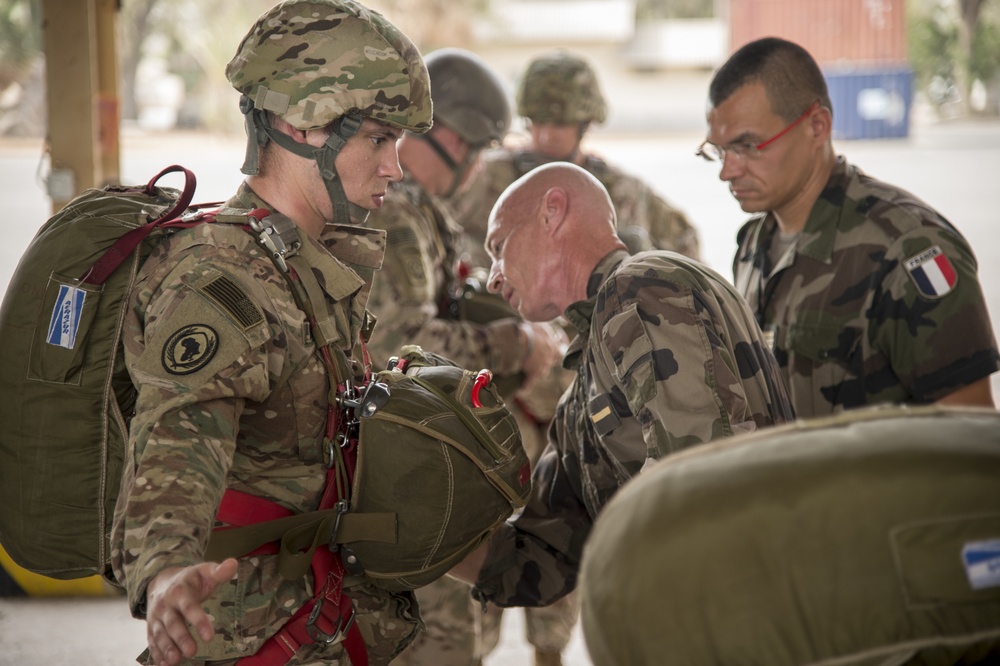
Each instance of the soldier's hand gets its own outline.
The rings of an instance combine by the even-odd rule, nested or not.
[[[528,390],[547,375],[550,369],[562,359],[568,345],[568,339],[563,329],[546,322],[521,322],[520,327],[526,339],[525,350],[525,355],[522,366],[525,379],[520,390]]]
[[[147,588],[147,639],[151,657],[158,666],[175,666],[196,653],[197,645],[191,631],[192,627],[203,641],[209,641],[215,634],[209,618],[202,608],[203,602],[211,596],[219,585],[231,579],[237,571],[237,561],[231,558],[219,563],[210,562],[186,567],[175,567],[164,569],[151,580]]]

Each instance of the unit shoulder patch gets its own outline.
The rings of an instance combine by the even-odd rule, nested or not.
[[[161,354],[161,359],[164,369],[169,373],[175,375],[186,375],[191,374],[205,367],[214,357],[219,345],[218,333],[212,327],[202,324],[192,324],[183,327],[171,335],[164,344]]]

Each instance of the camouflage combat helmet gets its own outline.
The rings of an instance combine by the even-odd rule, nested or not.
[[[434,118],[453,130],[470,146],[479,147],[503,140],[511,124],[512,112],[510,101],[502,81],[480,57],[466,50],[455,48],[437,49],[426,56],[425,61],[431,81],[431,93],[434,104]]]
[[[537,123],[571,124],[592,122],[601,123],[606,119],[607,107],[594,70],[583,59],[560,50],[538,57],[530,63],[520,82],[517,94],[518,114]]]
[[[249,144],[243,173],[257,174],[259,149],[271,139],[287,150],[317,161],[334,205],[334,217],[339,222],[347,222],[348,203],[334,165],[337,154],[346,141],[357,132],[364,117],[414,132],[425,132],[433,122],[428,74],[418,50],[411,41],[383,16],[350,0],[285,0],[261,16],[245,36],[225,70],[228,79],[241,94],[240,107],[245,116]],[[332,126],[331,137],[321,149],[299,143],[270,127],[264,112],[271,112],[300,131]]]
[[[425,61],[430,78],[434,120],[455,132],[470,148],[463,162],[459,165],[430,134],[423,134],[421,138],[428,142],[441,158],[452,170],[454,178],[446,196],[453,194],[475,162],[481,149],[502,141],[511,125],[512,109],[508,93],[501,80],[481,58],[466,50],[455,48],[443,48],[427,54]]]

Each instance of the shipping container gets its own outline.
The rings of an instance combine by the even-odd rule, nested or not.
[[[807,49],[821,65],[840,64],[846,62],[871,65],[890,64],[902,65],[907,62],[907,42],[905,8],[905,0],[729,0],[730,48],[735,50],[748,42],[767,36],[781,37],[797,43]]]
[[[875,139],[904,138],[908,136],[912,100],[913,72],[909,66],[876,68],[825,68],[824,73],[833,106],[833,139]]]

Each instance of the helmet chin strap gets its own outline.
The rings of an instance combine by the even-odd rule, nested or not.
[[[296,141],[289,136],[272,128],[264,112],[254,107],[253,101],[244,94],[240,101],[240,108],[245,117],[245,127],[248,139],[247,151],[241,172],[251,175],[259,174],[259,157],[261,148],[271,141],[294,154],[315,160],[332,205],[334,223],[346,224],[363,222],[368,213],[365,209],[352,203],[348,200],[335,165],[337,155],[346,143],[361,128],[362,118],[359,114],[345,114],[335,124],[334,129],[322,146],[318,147]]]
[[[448,154],[437,140],[430,136],[431,132],[426,132],[421,134],[414,134],[413,136],[426,142],[437,154],[452,172],[452,181],[446,192],[439,195],[445,198],[451,197],[457,190],[464,179],[467,172],[471,169],[479,150],[470,146],[464,160],[460,163],[456,162],[452,156]]]

